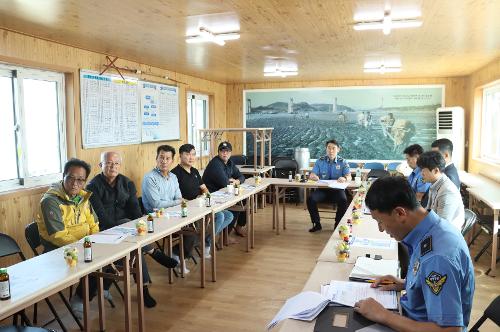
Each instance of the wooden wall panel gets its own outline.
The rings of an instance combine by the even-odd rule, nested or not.
[[[180,110],[181,140],[106,148],[83,149],[81,144],[79,86],[79,69],[85,69],[99,71],[106,62],[105,55],[47,41],[0,29],[0,62],[58,71],[66,73],[66,80],[68,156],[80,158],[92,164],[92,176],[99,173],[98,165],[101,151],[113,149],[120,152],[124,158],[122,172],[131,178],[140,190],[143,174],[153,168],[155,164],[156,147],[161,144],[169,144],[177,148],[187,140],[186,90],[210,94],[211,116],[211,126],[224,127],[226,122],[226,85],[147,65],[119,59],[116,63],[117,66],[139,69],[144,73],[153,73],[157,75],[170,77],[185,84],[180,84]],[[11,235],[21,244],[25,252],[29,253],[24,237],[24,226],[32,220],[37,208],[43,189],[37,190],[26,190],[6,194],[0,192],[0,231]],[[174,84],[174,82],[143,74],[138,78],[168,84]]]
[[[480,151],[481,116],[483,87],[495,82],[500,84],[500,58],[499,58],[470,75],[467,79],[467,96],[468,108],[472,111],[467,113],[470,126],[468,127],[469,145],[469,154],[468,159],[470,172],[484,174],[500,183],[500,165],[486,162],[479,159]]]
[[[431,84],[445,84],[445,106],[462,106],[467,113],[469,108],[467,106],[465,92],[465,77],[452,77],[450,78],[428,78],[394,79],[353,80],[312,81],[286,82],[275,82],[248,84],[233,84],[227,85],[227,104],[226,114],[228,127],[239,127],[243,126],[243,90],[252,89],[299,88],[322,87],[368,86],[379,85],[408,85]],[[241,153],[242,149],[242,135],[229,135],[228,137],[234,142],[233,147],[236,153]]]

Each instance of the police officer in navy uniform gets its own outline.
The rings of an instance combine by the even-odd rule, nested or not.
[[[310,175],[310,179],[315,181],[320,180],[338,180],[338,182],[345,182],[350,174],[349,166],[347,161],[337,155],[341,148],[339,143],[333,139],[326,142],[326,155],[317,160]],[[347,199],[345,190],[339,189],[320,189],[312,192],[307,200],[307,205],[313,226],[309,231],[313,233],[322,229],[317,203],[326,201],[338,204],[335,220],[335,228],[339,222],[347,209]]]
[[[357,302],[354,309],[370,320],[386,325],[397,331],[466,331],[471,312],[474,289],[474,270],[467,245],[459,230],[450,223],[430,210],[426,210],[417,202],[416,195],[409,184],[401,177],[385,177],[377,180],[372,184],[367,194],[365,202],[373,217],[378,222],[380,231],[385,230],[390,236],[401,242],[407,247],[410,257],[406,281],[393,276],[384,276],[376,280],[371,287],[379,287],[383,290],[406,290],[406,294],[401,297],[402,316],[385,309],[378,302],[371,298]]]

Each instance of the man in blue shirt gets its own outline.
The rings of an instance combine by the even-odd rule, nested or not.
[[[157,154],[156,159],[157,165],[153,170],[145,174],[142,185],[142,202],[147,213],[151,213],[155,209],[166,208],[178,205],[182,202],[182,197],[177,178],[175,174],[170,171],[171,166],[175,155],[175,150],[172,146],[166,145],[162,145],[157,148]],[[184,235],[184,250],[186,257],[191,257],[193,248],[196,241],[196,236],[192,235]],[[173,258],[179,262],[179,250],[177,245],[173,249]],[[189,273],[189,271],[184,263],[184,273]]]
[[[402,316],[385,309],[373,298],[362,300],[355,304],[355,310],[370,320],[386,325],[397,331],[466,331],[470,318],[474,289],[474,271],[468,248],[460,232],[450,223],[431,211],[426,210],[418,204],[415,194],[407,182],[399,177],[385,177],[375,181],[368,191],[365,202],[373,217],[379,224],[379,229],[384,230],[392,237],[403,243],[407,247],[410,257],[406,281],[393,276],[384,276],[376,280],[371,287],[379,287],[383,290],[406,290],[406,294],[401,297]]]
[[[317,160],[310,175],[310,179],[315,181],[320,180],[337,180],[340,182],[345,182],[350,174],[349,166],[347,161],[337,155],[340,150],[340,144],[333,139],[326,142],[326,155]],[[319,189],[312,192],[307,199],[307,205],[313,226],[308,232],[320,231],[322,229],[317,203],[326,201],[338,204],[335,219],[335,228],[343,216],[347,208],[347,199],[345,190],[337,189]]]
[[[418,144],[414,144],[407,147],[403,152],[405,155],[408,166],[413,169],[412,173],[408,176],[408,182],[413,190],[416,194],[417,199],[423,207],[427,206],[427,201],[428,199],[427,194],[430,187],[430,183],[425,183],[422,177],[421,173],[421,169],[417,166],[417,162],[418,158],[424,151],[422,147]]]
[[[449,179],[453,182],[458,189],[460,189],[460,181],[457,169],[454,164],[452,160],[453,144],[449,139],[443,138],[434,141],[431,145],[431,151],[439,151],[442,155],[446,162],[446,166],[444,172]]]

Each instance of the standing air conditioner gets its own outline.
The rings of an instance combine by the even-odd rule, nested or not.
[[[446,138],[453,142],[453,152],[452,159],[457,169],[464,170],[465,144],[464,111],[463,107],[446,107],[442,108],[438,108],[436,112],[437,126],[437,139]]]

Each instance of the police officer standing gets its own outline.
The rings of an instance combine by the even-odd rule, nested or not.
[[[310,179],[315,181],[320,180],[337,180],[341,183],[347,181],[347,177],[350,173],[348,162],[337,155],[340,150],[340,144],[333,139],[326,142],[326,155],[317,160],[310,175]],[[308,232],[315,232],[322,229],[317,203],[326,201],[338,204],[335,219],[335,227],[337,226],[344,214],[347,208],[347,199],[345,190],[339,189],[320,189],[312,192],[307,199],[307,205],[313,226]]]
[[[355,304],[355,310],[370,320],[386,325],[397,331],[466,331],[470,318],[474,289],[474,271],[468,248],[460,231],[449,222],[439,217],[435,212],[426,210],[419,205],[414,192],[408,183],[400,177],[384,177],[374,182],[368,191],[365,202],[373,217],[378,222],[380,231],[385,230],[390,236],[403,243],[407,247],[410,257],[406,281],[393,276],[385,276],[376,280],[371,287],[379,287],[383,290],[406,290],[406,294],[401,297],[402,316],[384,309],[379,303],[372,298],[362,300]]]

